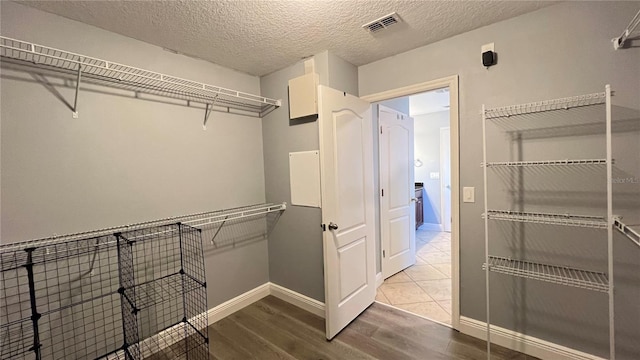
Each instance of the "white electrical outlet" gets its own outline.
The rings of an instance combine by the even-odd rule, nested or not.
[[[430,179],[435,180],[441,179],[440,178],[440,173],[438,172],[430,172],[429,177],[430,175]]]
[[[475,188],[473,187],[463,187],[463,202],[468,203],[475,203]]]
[[[483,53],[487,51],[491,51],[495,52],[494,45],[494,43],[493,42],[481,46],[481,53]]]

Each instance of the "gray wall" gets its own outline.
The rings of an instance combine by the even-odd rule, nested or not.
[[[430,172],[436,172],[440,173],[440,128],[445,127],[449,127],[449,111],[442,111],[440,112],[418,115],[414,115],[415,149],[414,157],[421,160],[423,164],[421,167],[415,167],[415,182],[424,182],[424,222],[432,224],[441,224],[441,185],[440,180],[434,180],[430,179]]]
[[[70,110],[42,85],[32,82],[13,80],[3,77],[21,74],[3,71],[0,114],[1,140],[2,244],[40,237],[121,225],[173,216],[265,202],[262,133],[261,119],[213,112],[206,131],[202,131],[203,110],[84,91],[79,94],[79,119],[72,119]],[[1,4],[1,31],[3,35],[199,81],[253,93],[260,92],[259,78],[240,73],[203,61],[167,52],[158,47],[4,0]],[[206,247],[209,301],[210,308],[268,281],[268,251],[266,237],[223,240],[225,249]],[[74,93],[68,89],[58,89],[68,101]],[[219,275],[234,273],[233,278]]]
[[[289,206],[269,236],[269,261],[270,281],[320,301],[324,301],[323,257],[321,222],[321,209],[298,206]],[[319,148],[318,124],[316,118],[290,121],[288,113],[288,80],[304,74],[303,61],[261,78],[261,95],[269,97],[283,99],[282,107],[263,118],[263,132],[265,175],[265,187],[268,201],[290,201],[289,168],[289,152],[315,150]],[[320,83],[345,92],[357,93],[357,68],[332,54],[326,51],[314,56],[316,71],[319,75]]]
[[[616,136],[616,171],[634,178],[639,178],[638,159],[638,109],[640,105],[640,48],[614,51],[610,40],[620,33],[640,7],[640,2],[571,2],[556,5],[366,65],[359,67],[359,87],[361,96],[457,74],[459,78],[461,186],[476,187],[476,204],[461,203],[460,266],[461,315],[484,321],[484,273],[481,269],[483,258],[482,184],[481,104],[492,107],[602,91],[609,82],[617,93],[613,101],[616,113],[628,113],[630,121],[625,128],[621,126]],[[607,355],[607,315],[606,296],[583,290],[530,281],[494,276],[492,322],[540,338],[602,356]],[[634,359],[640,354],[639,329],[640,311],[637,300],[640,296],[640,252],[628,240],[616,235],[615,242],[617,293],[616,291],[617,348],[619,359]],[[536,227],[532,229],[492,229],[504,234],[514,231],[523,232],[533,237],[528,255],[554,258],[558,254],[566,255],[558,261],[573,262],[586,256],[598,270],[602,265],[603,234],[578,230],[573,232],[552,228]],[[631,223],[639,223],[637,213],[640,204],[637,184],[622,184],[615,188],[617,193],[626,192],[627,196],[616,197],[614,208],[625,214]],[[487,70],[480,64],[480,46],[494,41],[499,58],[498,65]],[[584,149],[577,143],[568,142],[564,150],[580,155]],[[506,244],[521,252],[523,244]],[[533,147],[539,149],[549,141],[541,141]],[[592,259],[596,251],[600,257]]]

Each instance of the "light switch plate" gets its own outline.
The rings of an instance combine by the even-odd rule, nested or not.
[[[430,172],[430,179],[435,180],[441,179],[440,178],[440,173],[438,172]]]
[[[468,203],[475,203],[475,188],[473,187],[463,187],[463,202]]]

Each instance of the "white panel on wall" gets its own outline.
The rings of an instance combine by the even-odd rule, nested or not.
[[[320,180],[320,174],[319,151],[315,151],[293,152],[289,154],[290,179],[291,195],[291,201],[292,205],[306,206],[311,207],[321,207]]]
[[[313,115],[317,115],[318,111],[317,102],[317,87],[319,83],[319,75],[315,73],[309,73],[302,76],[289,80],[288,84],[289,88],[289,106],[290,120]]]

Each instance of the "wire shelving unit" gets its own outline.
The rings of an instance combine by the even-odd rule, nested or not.
[[[58,75],[74,81],[76,90],[73,107],[74,117],[78,117],[78,93],[82,82],[132,91],[136,96],[140,93],[185,101],[189,105],[196,103],[204,105],[205,113],[204,127],[211,111],[234,112],[241,115],[262,117],[280,106],[282,101],[243,92],[198,82],[113,62],[20,40],[0,36],[0,56],[5,67],[48,75]]]
[[[615,344],[613,276],[613,232],[615,220],[612,211],[612,171],[611,124],[611,100],[612,92],[610,86],[606,84],[604,92],[495,108],[482,107],[483,151],[484,199],[485,208],[483,216],[485,224],[485,261],[484,265],[486,286],[487,358],[491,358],[490,276],[491,272],[590,290],[608,294],[609,328],[609,358],[615,360]],[[517,127],[519,120],[525,116],[529,122],[544,113],[565,111],[604,104],[605,130],[606,143],[605,148],[606,157],[602,159],[572,159],[525,161],[490,162],[487,158],[487,123],[494,120],[511,121],[510,125]],[[595,166],[606,166],[607,185],[605,190],[607,195],[606,213],[600,216],[516,211],[511,210],[489,209],[489,198],[488,173],[491,169],[510,168],[580,166]],[[549,264],[494,255],[490,253],[490,245],[492,237],[489,230],[489,221],[504,221],[590,228],[606,230],[607,236],[607,272],[602,272],[579,269],[558,264]],[[561,119],[563,114],[549,114],[554,119]],[[516,186],[523,187],[523,182],[519,181]]]

